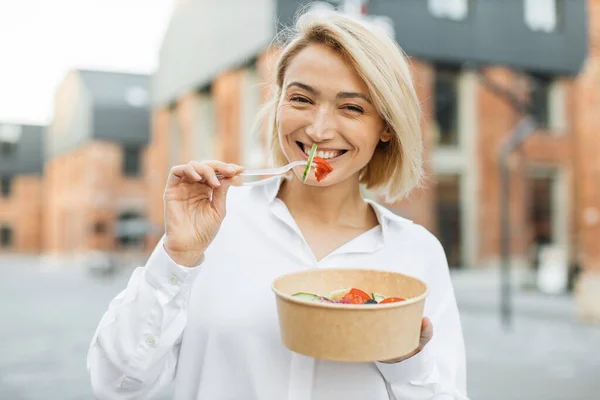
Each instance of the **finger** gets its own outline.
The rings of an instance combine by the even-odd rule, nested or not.
[[[232,186],[234,179],[230,178],[224,178],[221,182],[221,186],[213,190],[212,200],[212,204],[216,211],[219,216],[223,219],[226,213],[226,198],[228,190]]]
[[[202,177],[189,165],[179,165],[172,168],[170,172],[168,182],[168,186],[172,186],[177,184],[186,179],[189,181],[194,182],[201,181]]]
[[[242,186],[243,184],[243,180],[239,175],[235,175],[237,176],[232,177],[232,186]]]
[[[431,321],[428,317],[424,317],[422,322],[422,326],[424,331],[430,334],[433,334],[433,325]]]
[[[433,336],[433,325],[430,320],[430,319],[426,317],[422,319],[422,322],[420,338],[420,339],[425,342],[425,344],[430,341]]]
[[[195,161],[189,162],[194,165],[198,164],[202,164],[207,165],[213,169],[216,172],[220,173],[226,177],[230,177],[234,176],[243,170],[244,168],[238,165],[224,162],[216,160],[209,160],[202,163]]]
[[[194,162],[196,161],[190,161],[187,165],[194,169],[202,178],[203,181],[213,189],[218,187],[221,185],[219,180],[216,175],[215,169],[208,165],[204,163]]]

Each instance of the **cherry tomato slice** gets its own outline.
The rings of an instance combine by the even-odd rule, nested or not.
[[[315,156],[313,160],[315,162],[316,166],[315,171],[315,175],[317,182],[321,182],[333,169],[324,159],[317,156]]]
[[[366,300],[360,295],[355,293],[349,292],[340,300],[340,303],[351,304],[363,304]]]
[[[390,297],[381,301],[379,304],[390,303],[403,301],[405,300],[404,298],[394,297]]]
[[[351,293],[357,295],[361,297],[366,301],[372,298],[368,295],[368,294],[361,290],[356,288],[352,288],[349,293]]]

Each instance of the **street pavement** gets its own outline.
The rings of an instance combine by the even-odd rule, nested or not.
[[[582,323],[576,320],[572,296],[550,296],[531,291],[517,291],[513,303],[515,312],[511,331],[504,331],[499,316],[498,274],[493,271],[460,271],[452,274],[461,314],[467,350],[469,397],[475,400],[600,400],[600,326]],[[10,257],[0,255],[0,400],[83,400],[92,399],[85,363],[86,353],[95,327],[109,302],[126,284],[131,271],[130,267],[124,268],[114,276],[99,278],[76,266],[50,267],[46,262],[30,257]],[[170,398],[167,393],[161,400]]]
[[[500,304],[499,275],[496,271],[453,273],[453,280],[461,314],[467,351],[469,397],[473,399],[496,400],[600,400],[600,326],[580,322],[576,317],[574,301],[571,295],[545,295],[533,290],[516,290],[512,299],[513,318],[509,330],[505,329],[500,316]]]

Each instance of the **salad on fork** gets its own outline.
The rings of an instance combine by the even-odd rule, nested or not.
[[[311,148],[307,162],[301,161],[296,161],[288,164],[282,167],[275,168],[244,170],[238,175],[245,176],[279,175],[285,173],[298,166],[304,165],[305,167],[302,179],[302,182],[305,183],[308,177],[311,167],[315,166],[315,177],[317,182],[321,182],[327,175],[333,171],[333,169],[329,163],[324,159],[315,155],[317,150],[317,145],[313,144]],[[217,173],[216,175],[218,179],[222,179],[225,177],[221,174]]]

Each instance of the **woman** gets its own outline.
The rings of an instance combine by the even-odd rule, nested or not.
[[[276,89],[272,102],[266,105],[270,118],[273,158],[279,164],[306,159],[313,142],[334,169],[321,183],[311,177],[303,184],[301,166],[286,177],[278,177],[243,186],[235,185],[242,167],[218,161],[194,162],[172,168],[164,193],[166,233],[143,268],[135,270],[126,289],[114,299],[99,324],[89,349],[88,362],[94,392],[99,399],[153,399],[175,379],[176,400],[322,400],[342,398],[346,400],[421,399],[466,399],[464,348],[460,322],[444,252],[439,242],[422,227],[396,215],[380,205],[361,197],[360,184],[399,200],[420,182],[422,174],[419,106],[405,58],[393,40],[355,20],[337,13],[321,16],[308,14],[299,17],[296,35],[281,52],[276,72]],[[427,299],[419,348],[402,358],[372,363],[340,363],[317,360],[288,351],[281,343],[271,283],[278,276],[295,270],[333,266],[373,266],[415,275],[428,283],[431,295]],[[215,173],[226,176],[220,182]]]

